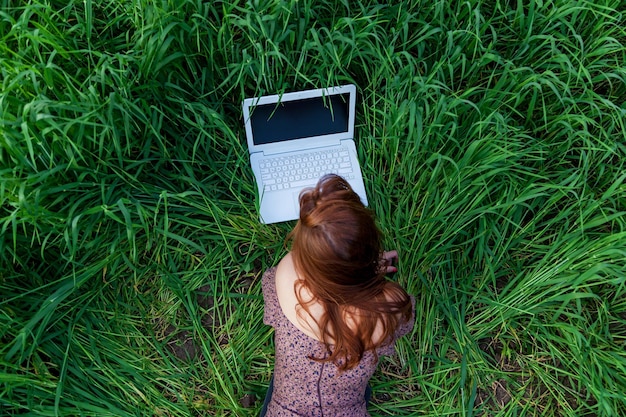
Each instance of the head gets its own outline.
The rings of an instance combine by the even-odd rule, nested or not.
[[[381,246],[381,237],[372,212],[363,205],[359,197],[344,179],[335,175],[327,175],[320,180],[315,188],[303,191],[300,196],[300,219],[290,235],[292,243],[292,255],[299,274],[305,285],[317,298],[327,302],[343,305],[357,304],[382,291],[385,280],[379,264],[382,251]]]

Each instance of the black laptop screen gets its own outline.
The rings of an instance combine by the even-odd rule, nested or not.
[[[255,145],[274,143],[288,140],[347,132],[349,123],[349,93],[329,96],[309,98],[255,106],[251,107],[251,126]]]

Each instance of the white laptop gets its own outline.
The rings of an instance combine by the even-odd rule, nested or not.
[[[298,219],[299,215],[298,197],[302,189],[314,186],[323,175],[330,173],[338,174],[347,180],[364,204],[368,205],[364,184],[353,138],[355,118],[356,87],[352,85],[341,86],[244,99],[243,115],[252,169],[257,183],[260,202],[260,221],[268,224]]]

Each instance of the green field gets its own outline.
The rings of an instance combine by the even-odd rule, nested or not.
[[[258,222],[254,179],[248,161],[240,102],[246,97],[351,83],[358,87],[356,141],[370,203],[385,235],[386,247],[400,251],[398,281],[417,297],[416,328],[399,342],[397,355],[383,360],[373,382],[372,416],[626,416],[626,4],[623,0],[427,1],[253,0],[249,1],[151,0],[0,0],[0,416],[255,416],[259,411],[273,367],[272,330],[262,323],[261,273],[285,254],[284,236],[294,224],[262,225]]]

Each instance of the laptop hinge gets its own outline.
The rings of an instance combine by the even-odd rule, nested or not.
[[[307,143],[306,149],[301,147],[303,146],[296,144],[293,146],[280,146],[275,148],[265,149],[262,151],[263,155],[268,156],[290,153],[295,152],[307,152],[312,150],[331,147],[336,146],[340,146],[342,143],[342,141],[332,140],[334,141],[321,141],[318,143]]]

